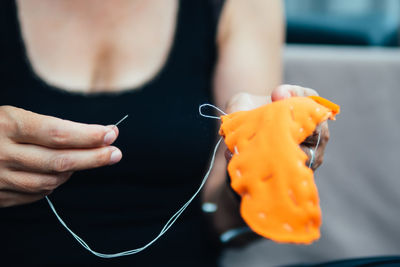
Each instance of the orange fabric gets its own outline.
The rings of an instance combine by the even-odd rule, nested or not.
[[[226,145],[233,155],[228,167],[232,188],[242,197],[240,210],[243,218],[252,230],[265,237],[278,242],[310,243],[320,237],[321,214],[317,189],[314,182],[312,170],[306,166],[307,156],[299,146],[307,137],[312,134],[318,124],[328,119],[333,119],[335,114],[339,113],[339,106],[320,97],[293,97],[287,99],[271,103],[250,111],[240,111],[221,117],[220,135],[224,137]]]
[[[316,102],[324,106],[329,109],[332,113],[332,118],[330,119],[334,119],[334,116],[340,112],[340,106],[326,99],[319,96],[310,96],[308,97],[312,99]]]

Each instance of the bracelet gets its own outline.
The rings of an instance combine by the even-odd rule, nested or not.
[[[252,232],[252,230],[247,226],[243,226],[245,227],[240,227],[232,229],[229,230],[220,235],[220,241],[223,243],[227,243],[234,239],[235,238],[243,234]]]
[[[217,204],[210,202],[206,202],[204,203],[203,203],[201,208],[204,213],[212,213],[216,212],[218,208]]]
[[[234,239],[238,236],[247,233],[252,232],[252,230],[247,226],[243,226],[245,227],[240,227],[232,229],[226,231],[220,235],[220,241],[223,243],[227,243]],[[217,211],[218,207],[215,203],[210,202],[206,202],[202,204],[202,211],[205,213],[213,213]]]

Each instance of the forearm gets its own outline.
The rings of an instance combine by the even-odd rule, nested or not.
[[[218,58],[214,78],[214,96],[216,105],[228,113],[246,109],[251,109],[266,103],[273,89],[282,83],[282,68],[281,55],[284,36],[284,29],[282,3],[278,0],[270,1],[254,0],[248,1],[230,0],[226,2],[222,13],[218,29]],[[219,235],[230,229],[246,226],[240,215],[239,208],[240,202],[227,183],[226,162],[224,155],[227,146],[223,145],[219,149],[213,171],[203,192],[203,201],[213,203],[218,207],[209,217]]]
[[[230,100],[236,95],[240,93],[245,93],[262,96],[269,96],[273,89],[282,83],[282,51],[285,32],[282,3],[280,0],[265,1],[255,0],[248,1],[232,0],[227,1],[222,14],[218,29],[217,43],[218,47],[218,59],[215,71],[214,82],[214,94],[216,103],[220,108],[225,108]]]

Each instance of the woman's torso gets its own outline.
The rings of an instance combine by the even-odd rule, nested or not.
[[[34,71],[40,78],[48,83],[69,91],[81,91],[85,92],[130,90],[144,84],[153,78],[165,62],[171,47],[176,27],[176,15],[178,11],[178,0],[148,0],[84,1],[74,0],[68,1],[36,0],[20,1],[18,3],[18,15],[25,46],[30,63]]]
[[[87,90],[95,89],[90,95],[79,92],[66,92],[66,88],[46,82],[27,59],[15,13],[13,1],[4,1],[0,9],[7,11],[0,26],[2,32],[1,51],[3,60],[0,64],[2,87],[0,91],[1,104],[13,105],[39,113],[87,123],[113,124],[127,113],[131,117],[120,126],[120,135],[116,143],[125,156],[118,165],[75,173],[69,182],[59,188],[50,196],[57,208],[68,224],[97,250],[108,253],[139,247],[151,240],[169,218],[194,192],[203,177],[215,136],[215,124],[202,118],[197,114],[198,105],[211,100],[211,82],[215,56],[215,22],[212,9],[208,1],[194,1],[180,1],[176,23],[172,22],[171,39],[165,38],[165,46],[159,53],[165,53],[165,59],[154,63],[152,71],[132,88],[128,88],[117,81],[99,78],[95,84],[87,83]],[[115,260],[96,259],[82,248],[59,224],[43,200],[33,204],[0,210],[2,238],[2,250],[6,258],[14,262],[47,263],[123,263],[153,266],[173,263],[177,266],[198,262],[200,266],[215,261],[216,256],[207,240],[198,201],[191,206],[168,234],[152,247],[141,254]],[[123,89],[120,93],[100,92],[107,90],[113,91]],[[81,91],[85,91],[85,86],[76,86]]]

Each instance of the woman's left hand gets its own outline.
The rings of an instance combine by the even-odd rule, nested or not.
[[[226,109],[227,113],[230,113],[238,111],[250,110],[272,102],[296,96],[304,96],[319,95],[315,90],[298,86],[290,85],[281,85],[272,91],[271,96],[266,97],[262,96],[253,95],[246,93],[241,93],[234,96],[229,102]],[[311,167],[314,171],[322,164],[326,145],[329,139],[329,133],[328,124],[326,121],[317,126],[317,127],[313,134],[306,138],[306,139],[300,146],[304,152],[308,155],[309,159],[306,166],[308,166],[311,159],[311,149],[314,154],[314,159]],[[229,161],[232,156],[230,151],[226,150],[225,156]],[[315,148],[318,142],[318,138],[320,140],[316,152]]]

